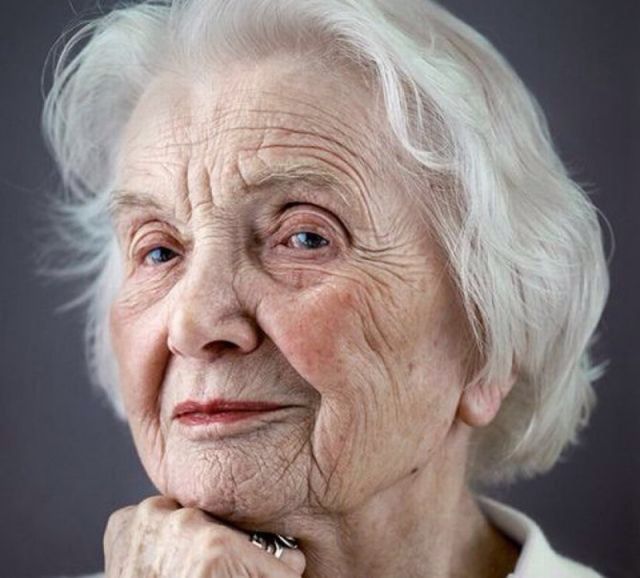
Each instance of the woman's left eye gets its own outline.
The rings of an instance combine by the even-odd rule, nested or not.
[[[308,250],[318,249],[323,247],[329,245],[329,241],[320,235],[319,234],[307,231],[301,231],[291,235],[288,239],[287,246],[293,246],[293,248],[300,248]]]
[[[149,261],[153,264],[160,264],[165,263],[173,259],[177,254],[170,249],[162,246],[158,246],[149,251],[145,256],[144,260]]]

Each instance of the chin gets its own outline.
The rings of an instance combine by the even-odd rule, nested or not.
[[[227,521],[238,527],[257,530],[276,531],[278,522],[291,512],[290,506],[286,508],[276,496],[266,496],[261,492],[253,492],[250,487],[240,492],[221,492],[212,490],[199,492],[187,491],[168,492],[168,495],[185,507],[196,508],[201,510],[218,519]]]
[[[210,456],[207,452],[202,452],[195,460],[189,460],[183,455],[165,470],[162,481],[156,485],[161,493],[174,499],[184,507],[198,508],[217,518],[242,526],[258,529],[265,529],[306,503],[306,489],[308,485],[300,467],[294,464],[286,467],[278,460],[263,463],[246,455],[225,460]]]

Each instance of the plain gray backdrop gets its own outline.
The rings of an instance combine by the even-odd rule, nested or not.
[[[2,364],[0,403],[0,493],[0,576],[20,578],[88,572],[102,567],[101,537],[109,512],[154,493],[135,455],[126,426],[115,421],[103,399],[89,389],[82,353],[81,313],[54,314],[54,309],[68,299],[72,288],[45,282],[34,274],[36,242],[36,203],[57,181],[40,135],[39,118],[42,103],[40,76],[49,47],[76,13],[94,5],[82,0],[4,0],[0,5],[0,249],[0,353]],[[611,360],[607,375],[597,385],[599,405],[580,446],[548,475],[498,492],[501,498],[523,509],[541,523],[558,550],[594,566],[612,578],[640,578],[640,363],[638,329],[640,324],[638,251],[640,162],[640,0],[445,0],[445,5],[488,37],[515,67],[546,110],[555,142],[576,180],[586,185],[613,228],[617,244],[611,265],[612,292],[602,326],[598,357]]]

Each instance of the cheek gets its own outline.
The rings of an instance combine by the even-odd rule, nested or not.
[[[110,328],[113,350],[118,362],[120,387],[127,414],[134,430],[140,417],[156,417],[157,399],[166,365],[168,351],[166,347],[167,339],[165,317],[159,306],[152,306],[145,310],[131,309],[123,299],[118,299],[113,303],[110,313]]]
[[[341,500],[341,495],[352,490],[353,477],[361,478],[367,462],[377,451],[371,444],[387,437],[395,427],[392,413],[398,400],[394,397],[402,365],[402,359],[389,360],[382,352],[386,349],[384,319],[381,313],[373,310],[373,291],[363,286],[333,282],[287,298],[276,297],[268,303],[263,302],[265,314],[259,321],[289,363],[304,380],[321,395],[311,441],[316,464],[322,472],[317,481],[316,493],[324,495],[331,500]],[[334,472],[331,488],[322,487],[327,481],[325,473]]]
[[[291,365],[321,396],[312,441],[314,456],[320,469],[331,474],[330,488],[322,485],[329,482],[324,474],[317,479],[316,492],[336,503],[347,503],[357,495],[364,495],[402,475],[429,456],[445,437],[455,411],[459,377],[459,321],[453,311],[452,295],[445,291],[418,291],[399,288],[391,295],[371,287],[331,283],[286,299],[278,297],[264,305],[270,312],[260,322]],[[377,464],[384,464],[382,471]]]
[[[362,413],[363,405],[372,412],[381,409],[375,406],[378,401],[386,403],[384,396],[396,392],[394,385],[403,378],[408,361],[404,358],[409,351],[407,346],[412,340],[407,334],[409,320],[403,307],[391,307],[385,293],[365,284],[332,282],[292,296],[272,298],[269,303],[263,303],[265,314],[258,321],[296,372],[323,396],[324,400],[336,405],[342,415],[347,411]]]
[[[349,468],[340,466],[341,461],[351,462],[348,455],[354,453],[346,446],[358,445],[360,427],[355,418],[370,413],[365,407],[367,396],[362,390],[366,354],[363,345],[361,329],[358,325],[352,288],[338,288],[332,283],[285,298],[278,297],[263,304],[265,313],[259,321],[288,363],[320,396],[310,440],[310,447],[313,457],[309,480],[314,496],[322,496],[322,507],[340,509],[340,504],[352,500],[344,497]],[[336,472],[329,484],[326,472]],[[359,467],[352,463],[352,471],[357,474]]]
[[[354,345],[355,329],[350,320],[353,304],[352,299],[348,292],[326,287],[317,287],[310,291],[297,294],[293,297],[278,297],[264,307],[265,314],[258,321],[297,373],[323,395],[331,394],[337,387],[336,380],[346,371],[344,356],[345,352]]]

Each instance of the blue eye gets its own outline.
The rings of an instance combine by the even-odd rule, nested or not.
[[[165,263],[169,261],[176,256],[175,252],[168,248],[160,246],[153,249],[146,254],[145,260],[150,259],[153,264],[158,264]]]
[[[290,235],[289,239],[297,239],[296,248],[313,249],[317,249],[329,245],[329,241],[320,235],[312,232],[303,231]]]

